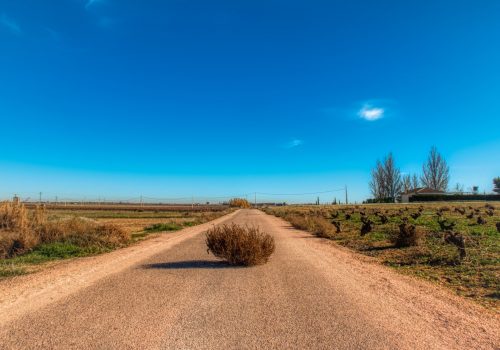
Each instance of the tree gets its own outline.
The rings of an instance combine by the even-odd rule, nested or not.
[[[419,187],[420,186],[420,182],[418,177],[415,173],[412,178],[412,188],[415,189]]]
[[[402,177],[402,191],[407,192],[417,189],[419,186],[419,180],[417,175],[416,174],[410,175],[412,174],[408,174]]]
[[[385,182],[387,190],[388,198],[394,199],[400,194],[402,187],[401,174],[399,168],[396,167],[394,159],[391,152],[384,160],[383,166],[384,170]]]
[[[500,177],[497,177],[493,179],[494,188],[493,189],[494,192],[500,194]]]
[[[464,186],[462,184],[458,183],[456,183],[454,190],[454,192],[461,194],[463,194],[464,190]]]
[[[423,175],[421,179],[422,184],[427,187],[435,190],[446,191],[448,186],[449,178],[449,168],[445,160],[439,153],[436,147],[433,146],[430,151],[427,161],[423,166]]]
[[[395,200],[401,191],[403,187],[400,170],[395,166],[395,162],[391,152],[389,153],[381,163],[378,159],[374,169],[372,169],[372,179],[369,183],[372,194],[375,199],[388,199]]]
[[[408,174],[404,176],[403,175],[402,182],[402,189],[404,192],[408,192],[413,189],[412,188],[411,176],[412,175]]]
[[[384,179],[384,172],[382,164],[378,159],[376,165],[374,169],[372,169],[372,179],[370,182],[370,187],[372,194],[375,199],[381,199],[385,198],[386,194]]]

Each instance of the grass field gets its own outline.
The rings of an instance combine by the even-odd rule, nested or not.
[[[48,242],[41,241],[21,254],[11,257],[0,259],[0,279],[12,276],[33,272],[52,262],[64,259],[88,256],[107,252],[159,234],[167,233],[213,220],[228,213],[231,209],[223,206],[170,206],[125,206],[127,207],[117,206],[103,208],[92,205],[82,206],[70,206],[72,207],[48,206],[45,212],[46,224],[67,223],[77,219],[79,224],[87,222],[97,227],[111,227],[127,238],[116,244],[101,244],[86,239],[83,243],[70,232],[59,239],[52,240]],[[35,217],[35,210],[33,206],[27,206],[26,215],[29,221]],[[0,239],[5,239],[11,232],[0,227]],[[87,229],[85,224],[83,228],[77,227],[77,232]]]
[[[444,204],[420,204],[398,205],[392,204],[349,206],[302,206],[268,207],[265,212],[284,218],[297,228],[305,230],[366,255],[373,257],[378,261],[404,273],[425,278],[450,288],[459,294],[496,309],[500,308],[500,228],[496,227],[500,220],[500,205],[481,203],[446,203]]]

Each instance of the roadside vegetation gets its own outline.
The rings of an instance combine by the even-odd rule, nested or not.
[[[209,251],[217,257],[226,260],[229,264],[234,265],[251,266],[265,264],[275,250],[275,242],[273,237],[268,234],[261,232],[259,228],[242,226],[234,224],[228,225],[215,226],[206,232],[206,243]]]
[[[76,210],[48,209],[42,205],[34,206],[30,209],[18,201],[8,201],[0,203],[0,278],[18,275],[37,270],[41,264],[56,260],[87,256],[107,252],[133,243],[163,232],[170,232],[209,221],[228,213],[230,209],[211,211],[207,209],[175,211],[168,212],[164,210],[160,211],[154,209],[149,211],[145,208],[139,211],[133,210],[114,211],[96,209],[84,210],[80,207]]]
[[[305,206],[267,207],[265,211],[287,220],[296,228],[308,231],[317,236],[328,239],[358,252],[375,258],[382,263],[409,274],[418,276],[431,280],[455,290],[458,294],[468,297],[495,308],[500,307],[500,217],[498,204],[472,203],[447,203],[445,204],[412,204],[408,205],[390,204],[355,206]]]

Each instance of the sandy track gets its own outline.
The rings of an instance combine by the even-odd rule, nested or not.
[[[201,233],[210,225],[192,228],[103,256],[71,262],[32,276],[24,276],[0,285],[0,347],[8,349],[28,348],[141,349],[285,348],[360,349],[499,349],[499,322],[497,315],[435,286],[403,276],[311,235],[291,228],[281,220],[254,210],[244,210],[217,220],[258,225],[276,237],[277,249],[269,264],[252,268],[234,268],[220,263],[207,253]]]

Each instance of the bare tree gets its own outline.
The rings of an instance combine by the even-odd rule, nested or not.
[[[378,159],[377,163],[374,169],[372,169],[372,179],[370,182],[370,187],[373,197],[377,199],[382,199],[386,197],[386,192],[384,180],[384,170],[382,164]]]
[[[458,183],[457,182],[454,188],[454,192],[461,194],[463,194],[464,190],[464,186],[462,184]]]
[[[414,190],[418,188],[419,186],[419,179],[417,175],[416,174],[410,175],[412,174],[407,174],[402,177],[402,191],[406,192]]]
[[[402,189],[404,192],[408,192],[413,189],[412,188],[411,175],[409,174],[407,174],[403,176],[402,181]]]
[[[415,189],[419,187],[420,186],[420,182],[418,177],[415,173],[412,177],[412,188]]]
[[[438,153],[437,149],[433,146],[430,151],[427,161],[423,166],[423,176],[421,177],[421,181],[423,185],[432,189],[437,190],[446,191],[448,186],[449,178],[449,168],[444,158]]]
[[[389,199],[395,200],[401,191],[403,187],[400,171],[395,165],[394,159],[391,153],[388,154],[382,162],[378,161],[375,167],[372,171],[372,179],[370,183],[370,188],[373,196],[377,199]]]
[[[391,152],[387,156],[384,160],[383,166],[384,170],[385,182],[387,190],[387,194],[389,198],[394,199],[399,195],[402,189],[402,185],[400,169],[395,166],[395,162]]]

